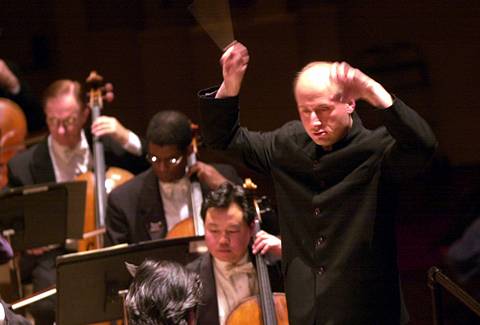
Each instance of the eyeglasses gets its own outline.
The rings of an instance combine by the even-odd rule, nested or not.
[[[179,165],[183,159],[183,157],[181,154],[180,156],[167,159],[161,159],[154,155],[148,154],[146,156],[146,160],[151,164],[159,164],[162,162],[168,166],[169,167],[171,167]]]
[[[48,125],[49,126],[53,128],[57,128],[61,125],[65,128],[66,128],[73,125],[77,123],[78,117],[76,116],[69,116],[69,117],[62,119],[61,119],[54,117],[47,117],[46,121]]]

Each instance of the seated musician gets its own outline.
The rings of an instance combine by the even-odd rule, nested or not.
[[[209,252],[201,256],[189,264],[187,268],[198,273],[204,287],[201,304],[198,309],[197,320],[199,324],[224,324],[228,315],[238,304],[244,298],[258,294],[258,284],[256,272],[249,246],[254,230],[254,217],[247,207],[247,201],[244,191],[240,186],[224,183],[219,188],[208,195],[202,206],[202,216],[205,222],[205,241]],[[270,254],[278,260],[281,256],[281,240],[261,230],[256,236],[252,246],[252,253]],[[273,292],[283,291],[280,269],[278,263],[268,266],[271,283]]]
[[[129,288],[125,301],[129,325],[146,325],[150,324],[161,325],[194,325],[196,316],[197,307],[200,301],[202,285],[198,275],[175,262],[146,260],[136,268],[135,275],[133,280]]]
[[[239,183],[240,179],[232,166],[219,164],[214,166],[198,161],[192,166],[187,166],[188,157],[192,152],[192,133],[190,120],[183,113],[176,111],[161,111],[152,118],[147,129],[148,153],[147,158],[152,167],[128,182],[114,189],[109,195],[107,207],[105,245],[112,245],[122,243],[134,243],[163,238],[179,222],[191,216],[190,197],[191,178],[194,174],[202,186],[203,193],[216,188],[224,182],[228,180]]]
[[[52,83],[45,91],[43,102],[49,133],[47,139],[14,156],[8,163],[8,187],[14,187],[49,182],[60,182],[73,180],[75,176],[90,170],[93,165],[91,146],[91,133],[100,137],[104,145],[106,165],[120,167],[136,172],[146,168],[143,157],[144,149],[139,138],[120,124],[114,117],[102,116],[92,122],[91,132],[84,130],[90,113],[83,100],[84,95],[78,82],[67,80],[59,80]],[[63,247],[44,247],[28,250],[20,260],[22,279],[27,280],[31,279],[33,283],[33,290],[37,291],[49,287],[55,283],[55,260],[57,256],[66,252]],[[52,324],[55,316],[54,309],[55,303],[53,298],[48,298],[32,305],[30,311],[35,319],[37,325]]]

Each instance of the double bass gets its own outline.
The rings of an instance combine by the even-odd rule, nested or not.
[[[120,168],[110,167],[106,173],[104,150],[103,144],[100,139],[94,136],[93,143],[94,173],[90,172],[77,176],[76,180],[83,180],[87,182],[87,189],[84,228],[84,239],[78,243],[78,250],[82,251],[101,248],[103,247],[103,234],[105,231],[105,221],[107,198],[107,194],[115,187],[125,182],[133,177],[133,174]],[[103,78],[93,70],[87,79],[87,84],[89,87],[88,98],[92,121],[99,117],[103,108],[103,100],[111,101],[113,98],[112,87],[109,83],[103,86]]]
[[[286,298],[284,293],[273,293],[271,287],[267,266],[264,257],[259,253],[255,255],[257,274],[258,278],[259,294],[256,296],[248,297],[235,308],[231,311],[226,320],[226,325],[239,325],[243,324],[258,325],[288,325],[288,312],[286,302]],[[261,213],[259,202],[254,198],[253,193],[257,186],[247,177],[243,186],[250,197],[250,201],[255,212],[255,234],[260,231]]]

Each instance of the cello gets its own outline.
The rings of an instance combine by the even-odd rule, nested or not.
[[[26,118],[23,112],[19,106],[11,100],[4,98],[0,98],[0,189],[7,185],[8,181],[7,172],[7,163],[16,153],[24,148],[24,141],[27,134],[27,127]]]
[[[284,293],[272,293],[270,281],[266,263],[264,257],[259,253],[255,255],[256,263],[256,268],[258,277],[259,295],[248,297],[239,304],[236,308],[231,311],[226,320],[225,325],[239,325],[243,324],[260,325],[288,325],[288,312]],[[255,213],[255,219],[254,223],[255,227],[255,234],[260,231],[261,213],[259,202],[253,196],[253,192],[257,187],[248,177],[243,185],[250,200]]]

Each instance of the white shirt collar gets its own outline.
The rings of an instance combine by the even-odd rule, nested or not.
[[[185,193],[189,190],[190,182],[187,176],[185,176],[180,179],[174,182],[163,182],[159,180],[159,186],[162,193],[162,195],[164,195],[169,198],[171,198],[174,190],[179,192],[181,193]]]
[[[81,135],[80,142],[73,148],[59,144],[50,134],[48,138],[48,142],[49,146],[57,158],[65,162],[70,161],[74,155],[78,154],[83,155],[89,150],[89,145],[87,140],[85,134],[84,130],[81,130]]]
[[[230,265],[234,264],[237,265],[241,265],[246,263],[249,262],[248,250],[245,254],[238,262],[234,263],[229,262],[220,260],[212,256],[214,260],[214,263],[217,268],[221,273],[225,273],[225,270],[230,267]]]

